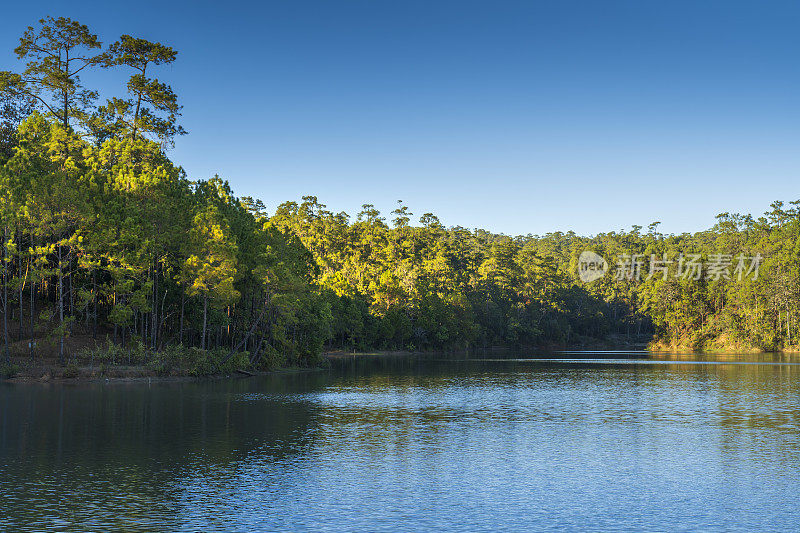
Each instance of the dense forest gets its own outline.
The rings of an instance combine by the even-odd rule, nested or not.
[[[158,76],[159,68],[178,59],[171,47],[126,35],[106,46],[85,26],[66,18],[46,18],[24,32],[15,51],[23,67],[17,72],[0,70],[0,216],[2,236],[2,350],[6,359],[56,357],[63,364],[97,350],[168,367],[177,358],[207,373],[227,368],[314,364],[325,349],[473,350],[583,345],[616,339],[652,338],[654,346],[681,348],[781,349],[793,345],[798,319],[794,310],[800,298],[800,207],[775,202],[762,218],[724,213],[712,229],[694,234],[663,235],[656,224],[586,238],[567,232],[513,237],[459,227],[446,227],[430,212],[416,219],[401,201],[387,219],[369,203],[355,217],[330,211],[313,196],[282,204],[270,215],[260,200],[235,196],[229,184],[218,177],[194,179],[167,156],[176,137],[187,134],[179,124],[181,105],[171,86]],[[645,270],[652,255],[677,263],[680,255],[763,257],[758,275],[736,275],[734,258],[729,274],[619,276],[613,272],[588,284],[578,278],[578,257],[588,249],[614,262],[619,257],[643,257]],[[119,74],[120,95],[105,98],[80,80],[89,69],[108,69]]]

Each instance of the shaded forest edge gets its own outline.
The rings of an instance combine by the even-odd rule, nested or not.
[[[20,71],[0,71],[0,245],[3,375],[45,366],[66,375],[102,365],[102,372],[131,367],[155,375],[218,375],[240,370],[251,372],[283,367],[308,368],[321,364],[323,352],[380,350],[474,352],[500,349],[649,347],[656,350],[787,351],[796,347],[797,306],[800,301],[800,213],[797,202],[775,202],[763,217],[722,213],[713,229],[692,234],[664,235],[656,224],[586,237],[564,232],[512,237],[478,229],[445,226],[432,212],[416,217],[401,201],[387,218],[368,203],[355,216],[330,210],[314,196],[282,204],[270,215],[261,200],[236,196],[228,182],[216,176],[205,179],[191,177],[168,156],[176,137],[184,135],[178,96],[160,75],[179,55],[172,47],[124,34],[106,46],[88,27],[67,18],[47,18],[24,31],[15,52],[20,61]],[[638,276],[609,274],[586,284],[579,279],[579,257],[587,249],[606,258],[676,258],[694,254],[700,260],[758,256],[761,260],[759,275]],[[80,77],[95,68],[118,74],[118,95],[104,95],[84,85]]]

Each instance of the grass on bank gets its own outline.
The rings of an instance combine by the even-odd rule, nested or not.
[[[125,347],[109,341],[92,341],[88,339],[77,339],[73,337],[69,339],[70,346],[64,351],[67,355],[64,365],[59,364],[58,360],[47,346],[38,345],[32,359],[29,354],[27,343],[13,343],[10,361],[0,360],[0,379],[24,378],[37,380],[111,377],[120,378],[156,376],[161,377],[176,376],[187,376],[196,377],[231,374],[237,371],[267,371],[285,367],[290,363],[283,354],[272,351],[264,351],[256,357],[250,352],[232,352],[228,348],[205,349],[180,345],[169,345],[158,351],[150,350],[140,342],[134,342]]]

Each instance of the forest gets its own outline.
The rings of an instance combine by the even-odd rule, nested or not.
[[[180,125],[181,108],[178,97],[158,69],[177,60],[176,49],[125,34],[106,46],[87,26],[67,18],[47,18],[24,31],[14,52],[22,65],[17,71],[0,71],[0,222],[2,226],[2,355],[6,362],[52,358],[64,366],[91,359],[144,363],[165,374],[180,366],[205,375],[240,368],[316,365],[324,351],[405,350],[473,351],[609,345],[647,341],[655,349],[789,350],[796,344],[800,290],[800,202],[775,202],[762,217],[723,212],[712,229],[691,234],[660,234],[657,223],[589,237],[559,232],[542,235],[507,236],[484,230],[445,226],[432,212],[416,217],[402,201],[385,217],[370,203],[354,216],[331,211],[314,196],[283,203],[271,214],[260,199],[238,196],[221,177],[191,177],[168,156],[176,138],[188,134]],[[606,276],[586,284],[578,278],[578,258],[588,249],[614,262],[617,257],[673,258],[692,253],[705,260],[716,257],[762,257],[758,276],[707,275]],[[81,82],[81,74],[104,68],[119,76],[119,94],[105,95]]]

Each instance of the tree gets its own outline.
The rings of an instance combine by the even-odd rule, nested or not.
[[[169,85],[164,84],[157,79],[148,77],[148,67],[174,63],[178,53],[171,48],[160,43],[155,43],[128,35],[122,35],[119,40],[111,45],[104,59],[105,67],[126,66],[136,71],[127,82],[127,89],[132,98],[126,99],[112,98],[100,111],[108,117],[117,116],[124,123],[131,138],[135,139],[139,135],[152,135],[164,143],[171,142],[175,135],[182,135],[186,133],[184,129],[176,123],[181,108],[178,104],[178,98]]]
[[[23,94],[17,93],[12,89],[7,92],[2,89],[8,82],[4,82],[3,78],[8,76],[8,73],[0,72],[0,93],[3,97],[2,103],[0,103],[0,166],[13,156],[13,151],[17,144],[17,130],[19,126],[30,114],[32,110],[30,99]]]
[[[82,121],[86,119],[89,106],[98,94],[82,86],[79,74],[87,68],[100,64],[103,60],[103,54],[92,52],[102,46],[97,37],[89,31],[88,27],[65,17],[54,18],[49,16],[39,21],[40,28],[30,27],[25,31],[15,52],[19,59],[26,60],[26,68],[20,76],[6,72],[0,73],[0,90],[17,95],[25,95],[35,100],[56,117],[66,130],[70,128],[74,120]]]
[[[240,293],[234,288],[234,281],[237,274],[236,267],[237,244],[231,238],[229,225],[214,206],[207,206],[199,211],[194,218],[188,241],[189,247],[188,257],[183,266],[182,278],[187,287],[187,295],[200,297],[203,304],[201,347],[206,348],[209,303],[213,308],[222,308],[238,300]]]

